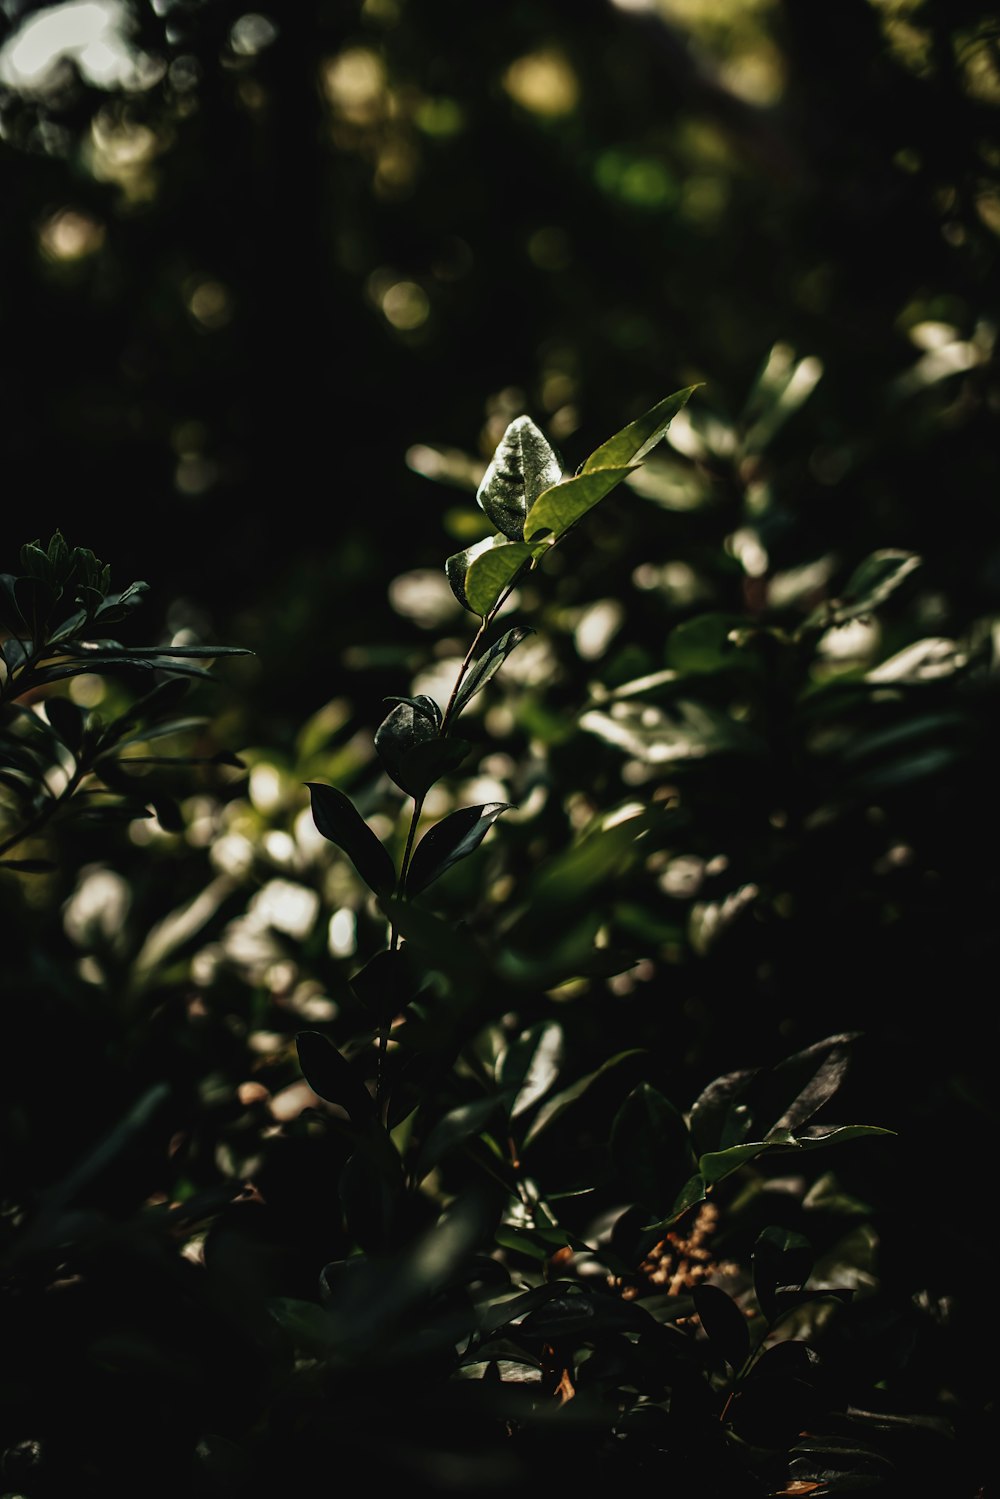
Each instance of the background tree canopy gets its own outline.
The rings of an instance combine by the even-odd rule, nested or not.
[[[273,1395],[262,1299],[314,1300],[319,1266],[354,1252],[397,1254],[423,1224],[373,1231],[363,1211],[317,1201],[316,1180],[349,1167],[300,1114],[326,1097],[294,1037],[317,1028],[364,1072],[365,1005],[349,984],[384,940],[384,919],[311,822],[306,782],[345,788],[398,856],[397,800],[371,750],[386,694],[447,692],[470,637],[441,565],[490,529],[471,497],[512,418],[530,414],[573,472],[599,442],[675,390],[700,386],[653,453],[518,590],[510,620],[537,629],[477,701],[461,785],[428,803],[435,818],[464,802],[521,809],[473,849],[479,897],[447,873],[430,904],[490,952],[488,979],[459,942],[438,988],[479,995],[450,1040],[494,1061],[558,1021],[568,1087],[622,1050],[655,1058],[616,1125],[534,1145],[542,1177],[581,1150],[607,1191],[608,1141],[670,1136],[670,1118],[643,1088],[686,1108],[719,1073],[774,1065],[828,1037],[860,1033],[842,1112],[899,1134],[850,1144],[828,1180],[757,1161],[756,1192],[814,1202],[831,1256],[837,1212],[869,1234],[836,1263],[883,1298],[830,1334],[832,1368],[860,1359],[861,1405],[882,1400],[878,1418],[954,1419],[957,1447],[889,1454],[902,1465],[941,1462],[955,1493],[974,1495],[992,1398],[985,1143],[995,1129],[992,976],[997,960],[994,761],[1000,574],[996,427],[1000,209],[1000,39],[994,6],[972,0],[515,0],[497,9],[448,0],[310,0],[253,12],[230,0],[0,0],[0,161],[5,573],[18,574],[21,543],[60,532],[113,566],[116,589],[146,579],[150,623],[120,630],[176,654],[224,640],[254,653],[220,662],[216,697],[195,677],[192,719],[174,717],[174,691],[128,719],[147,682],[95,669],[69,685],[38,746],[6,721],[4,852],[55,868],[0,875],[6,1000],[4,1246],[57,1183],[72,1181],[86,1219],[12,1253],[12,1335],[25,1375],[13,1389],[3,1485],[43,1497],[86,1472],[123,1485],[149,1442],[167,1440],[176,1483],[197,1449],[204,1492],[239,1492],[255,1419]],[[441,1140],[467,1139],[524,1080],[509,1060],[488,1100],[469,1092],[472,1073],[413,1074],[399,1096],[434,1100],[446,1133],[419,1115],[446,1196],[468,1185]],[[174,1235],[193,1262],[205,1242],[217,1281],[198,1312],[128,1214],[191,1200],[199,1207]],[[139,1368],[152,1379],[163,1420],[144,1406],[117,1458],[69,1455]],[[36,815],[69,776],[67,750],[96,755],[117,824]],[[744,1264],[759,1223],[733,1188],[722,1250]],[[66,1325],[41,1291],[78,1276],[86,1283]],[[170,1332],[153,1316],[146,1275],[191,1324]],[[722,1349],[737,1335],[703,1296],[697,1315]],[[101,751],[74,712],[125,725]],[[184,1361],[190,1354],[227,1386],[214,1405]],[[590,1231],[582,1211],[567,1206],[562,1249]],[[428,963],[439,929],[403,932]],[[149,657],[158,682],[189,657]],[[497,1242],[531,1259],[513,1221]],[[84,1148],[99,1152],[92,1177],[73,1176]],[[273,1430],[302,1432],[277,1400]],[[245,1179],[268,1205],[232,1199]]]

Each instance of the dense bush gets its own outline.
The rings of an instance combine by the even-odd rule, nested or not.
[[[0,816],[4,1032],[0,1216],[5,1364],[0,1490],[29,1496],[145,1486],[224,1494],[290,1486],[318,1454],[331,1483],[358,1466],[421,1489],[480,1490],[541,1477],[722,1492],[939,1491],[972,1497],[988,1483],[995,1327],[985,1145],[996,1129],[990,977],[997,963],[994,758],[1000,559],[996,525],[998,66],[993,8],[978,0],[841,0],[832,18],[804,0],[515,2],[495,25],[455,0],[317,0],[252,14],[234,0],[114,0],[81,10],[9,0],[0,34],[5,511]],[[661,442],[567,534],[527,565],[517,506],[465,504],[503,438],[557,476],[543,427],[575,471],[602,433],[702,381]],[[390,750],[401,728],[426,737],[422,761],[470,746],[411,812]],[[481,689],[438,731],[477,626],[462,597],[491,612],[490,578],[516,585],[468,660]],[[720,1145],[757,1152],[670,1225],[678,1189],[711,1175]],[[854,1120],[892,1130],[814,1153],[780,1139]],[[817,1260],[805,1288],[849,1292],[793,1307],[807,1257]],[[465,563],[492,521],[506,542]],[[101,25],[93,53],[73,30]]]
[[[479,488],[478,503],[499,532],[448,560],[447,582],[480,626],[439,700],[426,690],[392,698],[370,753],[335,703],[304,727],[294,767],[249,750],[250,782],[219,779],[243,761],[211,746],[205,717],[175,717],[197,658],[233,653],[210,645],[127,646],[98,632],[141,600],[143,584],[113,594],[108,569],[60,537],[22,549],[22,576],[4,575],[4,776],[12,1041],[6,1103],[6,1316],[12,1367],[3,1462],[18,1490],[45,1495],[85,1481],[125,1491],[154,1451],[166,1484],[223,1493],[262,1492],[311,1468],[378,1457],[379,1473],[421,1491],[475,1491],[549,1476],[682,1481],[712,1493],[892,1492],[933,1470],[947,1483],[960,1471],[943,1412],[913,1374],[937,1328],[930,1291],[909,1308],[880,1289],[878,1207],[898,1144],[865,1165],[854,1142],[891,1131],[840,1116],[855,1030],[819,1035],[832,1002],[790,1025],[775,1007],[828,890],[830,847],[870,824],[873,794],[894,805],[972,746],[960,686],[977,680],[982,650],[937,638],[881,643],[873,621],[905,592],[918,557],[877,551],[832,595],[793,579],[775,607],[746,613],[694,612],[668,634],[662,667],[627,640],[600,650],[624,619],[612,598],[562,617],[593,675],[586,704],[560,707],[559,644],[505,619],[556,564],[587,567],[579,523],[649,456],[650,485],[678,482],[653,451],[692,393],[683,390],[601,445],[571,477],[529,418],[511,423]],[[897,830],[872,868],[870,834],[839,908],[863,915],[873,883],[907,864]],[[723,974],[742,968],[754,993],[735,1004],[691,1001]],[[776,1040],[812,1031],[807,1046],[784,1058]],[[158,684],[136,698],[129,685],[152,672]],[[813,1153],[841,1146],[842,1169]],[[420,578],[426,604],[448,601]]]

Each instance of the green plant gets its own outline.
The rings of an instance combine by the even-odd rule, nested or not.
[[[531,632],[522,625],[487,634],[517,585],[652,449],[692,390],[669,397],[601,447],[568,479],[544,436],[526,416],[510,423],[476,496],[499,533],[449,559],[446,570],[455,597],[481,621],[444,708],[426,694],[395,698],[374,739],[385,774],[412,801],[398,865],[343,790],[311,781],[312,812],[318,830],[345,853],[379,905],[389,936],[350,981],[369,1026],[338,1047],[317,1030],[298,1035],[299,1062],[312,1089],[338,1112],[326,1122],[341,1140],[345,1256],[323,1273],[323,1307],[285,1301],[276,1311],[294,1345],[312,1350],[335,1384],[362,1371],[376,1381],[422,1357],[447,1381],[476,1382],[477,1399],[462,1398],[495,1445],[502,1428],[529,1472],[536,1445],[574,1469],[556,1414],[572,1400],[576,1417],[565,1429],[598,1466],[618,1452],[626,1465],[698,1476],[711,1490],[737,1482],[828,1482],[840,1438],[834,1414],[842,1402],[809,1347],[829,1318],[816,1309],[852,1299],[836,1282],[838,1254],[866,1253],[867,1240],[828,1254],[822,1277],[808,1285],[814,1254],[798,1229],[757,1222],[751,1254],[753,1295],[738,1265],[721,1263],[714,1200],[736,1174],[757,1163],[889,1131],[875,1126],[819,1123],[843,1081],[852,1036],[831,1036],[763,1074],[742,1070],[717,1079],[682,1114],[654,1083],[659,1059],[642,1048],[626,1049],[575,1075],[572,1025],[550,1001],[526,1029],[500,1018],[539,979],[548,987],[579,975],[627,972],[632,958],[600,944],[517,974],[513,950],[490,957],[467,930],[436,917],[428,890],[460,861],[472,857],[510,803],[496,801],[456,809],[417,835],[427,793],[462,762],[472,747],[452,731],[461,713]],[[601,877],[662,843],[674,813],[663,802],[614,810],[542,880],[550,897],[560,880],[585,899],[588,867]],[[863,1421],[847,1422],[861,1466],[879,1470],[880,1458]],[[377,1054],[373,1094],[364,1084],[374,1031]],[[858,584],[858,612],[875,602]],[[818,1433],[810,1446],[799,1434],[812,1421]],[[887,591],[900,564],[881,570]],[[751,1191],[748,1224],[762,1207]]]
[[[189,646],[142,649],[88,641],[101,610],[73,580],[106,577],[55,539],[45,555],[55,580],[33,623],[34,584],[9,583],[5,735],[13,849],[59,855],[69,871],[92,851],[68,841],[92,789],[129,821],[132,846],[105,839],[66,906],[122,863],[134,912],[48,959],[8,942],[13,1030],[6,1085],[2,1306],[18,1382],[6,1390],[4,1478],[41,1497],[84,1471],[125,1493],[155,1446],[175,1488],[191,1475],[207,1493],[264,1493],[296,1474],[378,1460],[381,1476],[415,1493],[480,1492],[484,1486],[655,1482],[718,1496],[887,1491],[937,1457],[948,1435],[882,1396],[908,1346],[914,1316],[880,1299],[874,1207],[815,1153],[835,1145],[889,1162],[885,1127],[841,1123],[836,1112],[860,1038],[847,1028],[781,1056],[748,995],[720,1010],[718,1049],[756,1043],[753,1065],[675,1067],[681,1025],[670,984],[685,962],[707,976],[757,908],[780,910],[786,870],[753,820],[778,788],[808,831],[816,722],[821,756],[886,710],[900,671],[829,670],[823,640],[899,595],[916,562],[907,553],[876,553],[831,600],[806,599],[796,613],[696,614],[668,635],[663,662],[592,661],[589,696],[559,718],[527,687],[519,710],[553,757],[548,769],[532,739],[503,761],[512,795],[456,806],[441,784],[468,759],[489,763],[492,718],[474,711],[527,654],[529,628],[500,617],[517,592],[537,610],[532,579],[582,518],[644,458],[690,391],[658,404],[564,480],[546,438],[524,417],[509,427],[478,494],[499,535],[448,560],[451,589],[480,623],[440,704],[428,691],[393,698],[367,759],[344,706],[314,715],[281,769],[252,749],[249,798],[197,795],[158,819],[155,841],[134,840],[161,792],[126,768],[136,752],[149,776],[178,770],[144,747],[205,729],[175,716],[170,680],[65,739],[74,704],[51,693],[96,661],[118,693],[131,668],[201,673]],[[713,899],[681,897],[671,870],[694,847],[706,865],[724,816],[735,866]],[[854,815],[850,779],[835,795],[820,775],[829,824]],[[697,779],[706,763],[736,782],[718,810]],[[81,1122],[79,1147],[45,1105],[50,1088]],[[347,953],[324,940],[331,910],[357,930]],[[60,1353],[59,1415],[51,1410],[51,1346]],[[581,814],[567,839],[558,779]],[[202,824],[217,838],[208,881],[202,865]],[[513,806],[518,776],[536,810],[525,818]],[[11,888],[28,889],[27,868],[17,852]],[[339,763],[352,795],[320,777]],[[889,734],[883,774],[908,735]],[[266,903],[296,897],[294,922]],[[586,566],[578,537],[558,554]],[[100,1455],[88,1448],[95,1430],[114,1438]],[[316,847],[289,835],[312,821]],[[687,921],[663,914],[666,890]],[[31,1141],[34,1175],[16,1166]],[[310,786],[307,812],[292,771]]]
[[[197,661],[247,653],[238,647],[187,645],[128,646],[106,635],[107,628],[126,619],[142,600],[148,585],[137,581],[118,593],[111,590],[111,571],[88,548],[70,547],[58,530],[44,549],[36,540],[21,549],[21,576],[0,573],[0,775],[5,801],[0,807],[0,867],[34,874],[55,868],[50,859],[31,856],[11,858],[11,852],[73,814],[103,821],[156,814],[164,826],[176,829],[181,817],[164,772],[167,768],[242,763],[226,750],[207,754],[149,752],[156,741],[188,737],[204,728],[206,718],[176,716],[190,679],[209,676]],[[54,686],[97,673],[135,681],[158,672],[159,681],[112,716],[89,711]]]

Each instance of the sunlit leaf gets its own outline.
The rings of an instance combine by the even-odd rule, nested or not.
[[[847,1125],[845,1126],[809,1126],[795,1133],[795,1143],[798,1148],[804,1150],[814,1150],[860,1138],[878,1136],[894,1136],[896,1131],[883,1127],[867,1125]]]
[[[377,894],[388,894],[394,888],[396,877],[392,860],[387,851],[359,814],[348,797],[337,788],[307,781],[310,792],[313,818],[319,832],[345,852],[366,884]]]
[[[407,891],[412,896],[417,895],[455,864],[476,850],[497,818],[513,804],[493,802],[477,806],[464,808],[452,813],[433,826],[422,838],[413,855],[407,875]]]
[[[617,486],[632,470],[629,465],[589,470],[561,482],[543,493],[529,510],[524,527],[525,538],[529,543],[548,533],[556,540]]]
[[[303,1076],[313,1091],[328,1102],[342,1107],[355,1125],[365,1123],[374,1116],[374,1104],[371,1096],[352,1067],[328,1038],[318,1032],[304,1031],[296,1036],[296,1045]]]
[[[520,541],[523,537],[525,516],[538,496],[560,480],[562,470],[557,456],[545,437],[529,417],[521,416],[510,422],[477,491],[477,501],[494,525],[510,540]]]
[[[490,614],[524,567],[533,561],[532,549],[521,542],[510,542],[504,545],[494,546],[475,557],[469,566],[465,581],[465,592],[468,604],[474,612],[485,618]]]
[[[719,1151],[707,1152],[700,1156],[698,1165],[707,1185],[712,1186],[722,1181],[743,1165],[780,1144],[787,1145],[794,1142],[789,1138],[760,1140],[734,1145]]]
[[[819,606],[805,623],[807,627],[844,624],[849,620],[871,613],[880,606],[923,561],[918,555],[905,551],[886,549],[872,553],[852,574],[839,597]]]
[[[665,398],[598,447],[583,464],[582,471],[586,473],[599,469],[615,468],[639,463],[664,436],[673,418],[686,404],[698,385],[692,385]]]
[[[518,626],[509,630],[490,646],[470,667],[456,696],[453,711],[455,716],[461,713],[474,696],[480,691],[497,672],[514,649],[526,638],[534,632],[531,628]]]
[[[488,537],[449,557],[445,564],[446,577],[456,598],[463,607],[471,612],[476,613],[468,598],[466,587],[467,575],[473,561],[499,544],[505,544],[501,536]]]
[[[529,1109],[547,1093],[557,1079],[563,1056],[563,1031],[558,1022],[549,1020],[539,1022],[524,1033],[505,1050],[497,1061],[496,1078],[499,1085],[513,1093],[510,1115],[513,1120]]]

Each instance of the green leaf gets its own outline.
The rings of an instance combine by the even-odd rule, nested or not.
[[[791,1136],[785,1138],[753,1141],[735,1145],[722,1150],[703,1154],[698,1161],[699,1169],[709,1187],[716,1185],[748,1162],[780,1144],[795,1144]]]
[[[463,607],[471,612],[476,612],[467,596],[466,583],[468,573],[473,561],[496,546],[505,544],[504,538],[497,536],[486,538],[451,556],[446,560],[445,569],[447,579],[455,596]]]
[[[339,1194],[349,1232],[359,1246],[369,1253],[378,1253],[390,1247],[405,1198],[405,1183],[400,1159],[390,1139],[381,1125],[376,1124],[360,1142],[356,1151],[348,1160],[342,1171],[339,1184]]]
[[[814,1255],[810,1243],[804,1236],[784,1228],[769,1226],[762,1231],[755,1244],[752,1257],[754,1290],[761,1309],[768,1321],[772,1321],[779,1309],[777,1293],[781,1290],[800,1290],[808,1278],[814,1264]]]
[[[563,1034],[561,1024],[552,1020],[539,1022],[527,1030],[500,1055],[496,1067],[497,1084],[514,1095],[510,1110],[511,1119],[517,1118],[529,1109],[547,1093],[557,1079],[563,1056]]]
[[[465,596],[472,611],[485,618],[491,613],[521,570],[533,561],[532,549],[521,542],[506,542],[484,551],[471,561],[465,580]]]
[[[609,439],[590,455],[581,468],[586,473],[599,469],[612,468],[639,463],[664,436],[673,418],[686,404],[693,392],[700,387],[696,384],[676,392],[665,398]]]
[[[693,1287],[692,1294],[696,1310],[709,1341],[718,1351],[735,1373],[742,1368],[750,1354],[750,1338],[746,1320],[734,1300],[716,1285],[702,1284]]]
[[[694,1173],[684,1184],[676,1196],[669,1212],[659,1221],[642,1225],[642,1233],[663,1235],[667,1231],[694,1206],[706,1200],[708,1193],[705,1181],[700,1173]]]
[[[424,835],[414,852],[407,876],[406,887],[410,897],[416,896],[455,864],[475,851],[499,816],[513,804],[492,802],[477,806],[460,809],[441,820]]]
[[[383,845],[363,820],[348,797],[337,788],[318,783],[306,782],[310,792],[313,818],[319,833],[337,845],[350,858],[358,873],[371,890],[380,895],[390,893],[395,885],[396,876],[392,860]]]
[[[514,649],[526,638],[534,632],[531,628],[518,626],[509,630],[484,652],[470,667],[455,698],[453,714],[456,718],[472,699],[497,672]]]
[[[16,580],[14,575],[7,573],[0,573],[0,625],[17,635],[25,623],[17,603],[14,584]]]
[[[58,866],[51,861],[40,859],[2,859],[0,863],[0,869],[5,869],[20,873],[40,874],[54,871]]]
[[[555,541],[618,485],[633,470],[631,465],[589,470],[563,481],[544,492],[531,508],[525,521],[524,531],[527,542],[539,539],[548,532]]]
[[[462,994],[475,994],[482,982],[486,965],[482,952],[464,930],[444,921],[428,910],[389,896],[382,896],[380,904],[390,922],[420,956],[427,969],[443,973]]]
[[[303,1076],[313,1091],[328,1102],[343,1108],[355,1125],[366,1123],[374,1117],[374,1104],[372,1098],[353,1068],[330,1041],[317,1031],[303,1031],[296,1038],[296,1045]]]
[[[592,1085],[625,1060],[645,1054],[641,1048],[633,1048],[617,1054],[606,1060],[602,1065],[550,1099],[540,1108],[524,1138],[523,1148],[527,1149],[541,1134],[590,1089]]]
[[[415,973],[407,949],[387,949],[375,954],[363,968],[351,978],[350,985],[357,998],[372,1014],[380,1026],[388,1023],[402,1011],[419,990],[421,978]]]
[[[922,565],[922,560],[917,554],[898,550],[887,549],[874,552],[851,575],[840,597],[819,606],[806,622],[806,628],[839,625],[857,617],[871,613],[885,601],[915,569]]]
[[[78,705],[68,698],[53,697],[46,700],[45,709],[48,720],[64,745],[74,754],[80,749],[86,719]]]
[[[450,1110],[433,1126],[420,1148],[414,1173],[416,1181],[421,1181],[451,1149],[472,1137],[479,1134],[504,1102],[502,1093],[469,1102]]]
[[[766,1082],[766,1098],[782,1101],[775,1105],[782,1110],[772,1129],[767,1130],[767,1138],[780,1131],[796,1131],[835,1095],[844,1079],[849,1065],[849,1047],[859,1034],[855,1032],[846,1032],[826,1038],[784,1060],[774,1068]],[[756,1110],[758,1118],[764,1119],[764,1111],[762,1106]]]
[[[409,705],[413,710],[415,715],[428,719],[440,730],[443,719],[441,708],[433,698],[426,694],[419,694],[415,696],[395,695],[386,697],[384,701],[391,705]]]
[[[673,1105],[652,1085],[642,1082],[634,1089],[616,1115],[611,1132],[611,1151],[615,1167],[638,1203],[660,1218],[673,1208],[679,1190],[690,1178],[693,1161],[689,1134],[683,1118]]]
[[[738,1101],[756,1074],[753,1070],[741,1070],[726,1074],[716,1079],[705,1088],[693,1105],[690,1114],[690,1130],[695,1151],[699,1156],[740,1142],[750,1127],[751,1117],[748,1109],[740,1106]]]
[[[847,1125],[845,1126],[809,1126],[795,1134],[795,1143],[798,1148],[804,1150],[813,1150],[847,1142],[854,1139],[875,1136],[892,1136],[896,1134],[894,1130],[882,1127],[866,1125]]]
[[[494,525],[509,539],[519,541],[523,536],[525,516],[537,497],[560,480],[562,470],[557,456],[545,437],[529,417],[521,416],[510,423],[479,486],[476,500]]]
[[[454,736],[440,737],[417,744],[405,754],[399,776],[394,778],[400,786],[412,796],[423,796],[429,788],[444,776],[455,770],[465,759],[471,747],[469,741]]]
[[[431,698],[423,696],[398,700],[375,734],[375,747],[388,775],[402,789],[415,798],[422,797],[434,782],[461,763],[470,748],[467,741],[440,736],[441,710]]]

